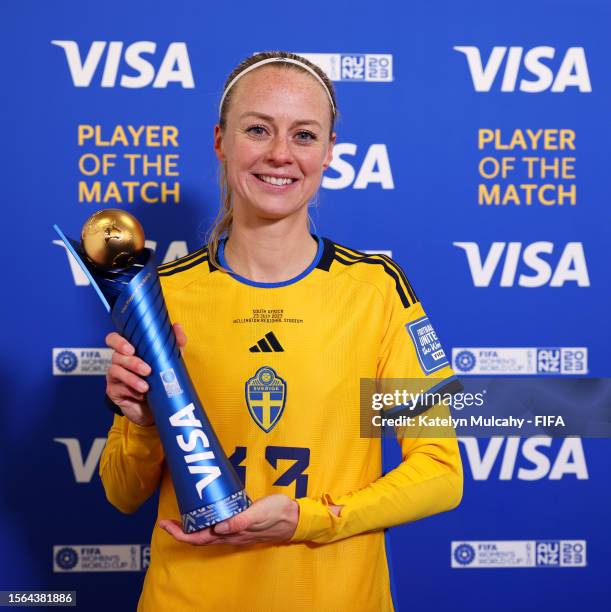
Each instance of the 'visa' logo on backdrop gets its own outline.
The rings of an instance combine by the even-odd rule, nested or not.
[[[524,47],[513,47],[495,46],[484,66],[479,48],[475,46],[454,46],[454,50],[463,53],[466,57],[474,88],[478,92],[490,92],[504,60],[507,56],[500,91],[505,92],[516,92],[516,84],[519,91],[527,93],[538,93],[548,90],[554,93],[562,93],[569,87],[577,87],[581,93],[588,93],[592,90],[584,47],[569,47],[556,71],[541,60],[553,60],[556,54],[556,48],[547,46],[538,46],[530,49],[523,55]],[[530,78],[517,79],[522,65]]]
[[[104,87],[116,87],[122,60],[135,74],[121,74],[118,85],[127,88],[142,88],[150,85],[154,88],[165,88],[172,82],[179,83],[184,88],[195,88],[186,42],[171,42],[162,57],[156,56],[157,44],[151,41],[139,41],[129,44],[124,50],[124,43],[117,41],[94,41],[84,56],[81,52],[78,43],[70,40],[52,40],[51,44],[61,47],[64,51],[73,83],[75,87],[90,87],[99,64],[104,65],[100,85]]]
[[[90,483],[98,465],[107,440],[106,438],[95,438],[89,450],[84,455],[80,442],[77,438],[67,438],[59,437],[52,440],[63,445],[66,449],[76,483]]]
[[[569,282],[574,282],[581,287],[590,287],[590,281],[582,242],[570,242],[566,244],[555,267],[540,255],[552,255],[555,247],[552,242],[539,241],[529,244],[522,251],[522,242],[493,242],[486,256],[483,260],[477,242],[454,242],[453,245],[465,251],[474,286],[488,288],[503,256],[504,260],[499,286],[504,287],[511,287],[515,285],[517,275],[517,284],[521,287],[535,288],[543,286],[560,287]],[[535,274],[517,274],[520,257],[525,266]]]
[[[473,437],[459,437],[473,480],[484,481],[491,479],[495,466],[499,465],[498,480],[514,480],[533,481],[542,479],[561,480],[564,476],[571,475],[579,480],[588,480],[589,476],[582,441],[579,437],[568,437],[563,440],[559,448],[554,448],[551,437],[530,437],[525,439],[513,437],[494,437],[481,441],[485,448],[481,449],[477,439]],[[547,449],[547,453],[540,450]]]
[[[323,188],[335,190],[347,188],[352,185],[352,189],[365,189],[372,184],[379,184],[382,189],[394,189],[394,183],[386,144],[374,144],[370,145],[357,173],[355,166],[343,156],[354,157],[357,152],[357,145],[353,143],[339,143],[334,146],[332,163],[328,167],[339,175],[337,177],[323,175],[322,184]]]

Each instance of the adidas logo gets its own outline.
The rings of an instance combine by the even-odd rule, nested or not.
[[[282,346],[276,337],[273,332],[269,332],[248,350],[251,352],[285,352]]]

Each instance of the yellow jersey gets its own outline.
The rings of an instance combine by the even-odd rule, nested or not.
[[[298,500],[300,520],[290,542],[239,547],[224,545],[195,547],[180,543],[157,526],[153,527],[150,562],[137,610],[146,612],[223,610],[240,612],[333,611],[379,612],[394,610],[385,537],[385,528],[454,508],[462,496],[462,469],[456,438],[409,437],[400,441],[403,460],[399,466],[383,475],[380,437],[360,437],[360,379],[365,378],[430,378],[430,386],[440,389],[455,378],[440,346],[429,342],[434,333],[418,299],[401,268],[385,255],[364,254],[319,237],[315,260],[301,275],[282,283],[257,283],[214,267],[205,248],[159,268],[163,292],[172,321],[182,323],[188,340],[183,357],[212,425],[252,499],[280,492]],[[100,463],[100,475],[109,501],[123,512],[133,512],[160,486],[158,519],[181,519],[156,426],[142,427],[116,415]],[[329,510],[330,503],[343,506],[339,518]],[[221,242],[217,259],[228,270]],[[429,410],[448,414],[440,404]]]

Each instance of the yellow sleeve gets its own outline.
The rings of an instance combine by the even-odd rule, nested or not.
[[[425,438],[423,428],[410,430],[410,436],[401,440],[402,458],[400,465],[364,488],[333,499],[326,493],[319,499],[300,498],[296,500],[299,506],[299,521],[291,541],[331,542],[364,532],[381,529],[412,521],[455,508],[462,498],[463,484],[462,463],[454,431],[451,427],[443,430],[443,437]],[[391,295],[388,300],[388,326],[381,345],[377,377],[381,379],[395,378],[416,380],[427,390],[442,388],[455,378],[435,333],[419,302],[412,304],[407,308]],[[427,416],[449,417],[449,409],[441,404],[427,409]],[[330,510],[329,505],[343,506],[339,518]]]
[[[463,480],[462,466],[456,438],[418,438],[404,438],[401,442],[403,460],[400,465],[363,489],[332,499],[327,493],[319,500],[304,498],[296,500],[299,506],[299,522],[290,541],[309,541],[319,543],[331,542],[364,532],[381,529],[416,520],[455,508],[462,498]],[[444,416],[448,414],[447,407],[439,405],[430,409],[428,413],[433,416]],[[343,506],[339,518],[329,509],[329,505]]]
[[[136,511],[156,489],[160,483],[164,453],[156,426],[142,427],[116,414],[100,461],[99,472],[107,498],[111,504],[124,513],[131,513]]]

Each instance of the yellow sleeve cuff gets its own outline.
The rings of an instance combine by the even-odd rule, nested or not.
[[[154,438],[159,436],[157,428],[155,424],[148,426],[142,426],[130,421],[128,426],[130,433],[146,438]]]
[[[127,426],[127,434],[125,440],[125,451],[128,456],[147,457],[163,458],[163,449],[156,425],[146,426],[142,426],[130,421]]]
[[[297,527],[293,535],[290,540],[292,542],[315,541],[319,540],[325,541],[334,534],[341,520],[332,512],[328,506],[334,503],[327,493],[318,500],[307,498],[300,498],[296,500],[299,507],[299,515]]]

